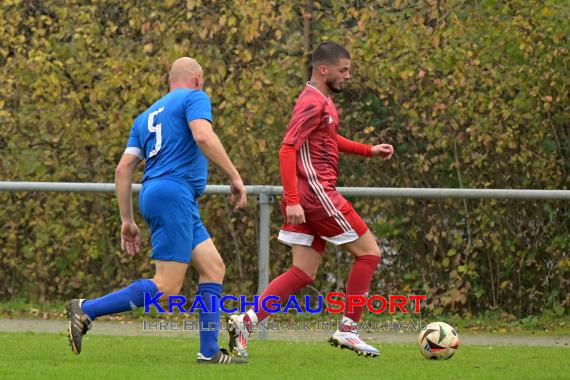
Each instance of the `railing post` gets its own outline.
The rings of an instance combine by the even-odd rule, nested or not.
[[[269,248],[270,226],[270,216],[274,199],[273,195],[261,191],[258,198],[260,210],[259,239],[258,245],[259,249],[258,259],[259,263],[258,289],[257,294],[260,295],[267,288],[269,281]],[[259,339],[268,339],[268,331],[260,326],[259,335]]]

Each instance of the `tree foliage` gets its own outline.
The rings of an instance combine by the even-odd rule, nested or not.
[[[168,66],[176,58],[187,54],[196,58],[206,70],[206,89],[214,104],[215,128],[248,184],[279,184],[277,151],[295,99],[306,80],[305,22],[310,19],[313,45],[328,38],[346,44],[353,56],[352,81],[349,90],[335,99],[341,113],[341,134],[366,143],[391,142],[398,153],[390,163],[349,157],[342,158],[340,185],[361,186],[567,189],[570,167],[569,90],[570,64],[568,40],[570,7],[562,1],[483,0],[479,1],[322,1],[168,0],[163,2],[103,0],[88,3],[78,0],[65,2],[7,0],[1,3],[0,93],[0,176],[1,180],[112,182],[115,166],[123,151],[133,118],[167,91]],[[371,292],[427,294],[427,307],[432,313],[481,311],[492,307],[521,316],[549,309],[561,314],[569,307],[570,213],[567,202],[375,200],[354,198],[355,206],[365,217],[384,249],[383,264]],[[94,296],[152,272],[145,253],[130,261],[119,251],[119,221],[116,203],[110,194],[1,193],[0,297],[22,296],[39,300]],[[226,292],[256,292],[258,211],[252,201],[247,212],[233,213],[223,197],[206,196],[201,200],[202,216],[227,264]],[[330,247],[314,289],[323,292],[343,288],[351,259]],[[291,264],[289,250],[274,239],[281,222],[277,206],[272,218],[271,275],[277,275]],[[226,183],[223,174],[213,169],[210,183]],[[148,232],[144,231],[144,252],[150,251]],[[194,276],[183,291],[193,294]]]

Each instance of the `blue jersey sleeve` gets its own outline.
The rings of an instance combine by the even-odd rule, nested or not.
[[[212,122],[211,102],[207,94],[203,91],[195,91],[187,96],[185,103],[185,111],[187,122],[197,119],[205,119]]]
[[[136,124],[133,124],[127,144],[127,148],[132,147],[142,149],[138,136],[138,132],[136,126]]]
[[[136,156],[142,160],[145,158],[140,141],[136,121],[131,128],[131,132],[128,140],[126,149],[125,153],[131,154]]]

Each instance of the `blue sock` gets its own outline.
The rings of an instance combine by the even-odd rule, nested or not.
[[[200,295],[208,311],[215,311],[210,313],[206,313],[199,310],[199,319],[200,327],[204,326],[205,330],[200,332],[200,353],[206,357],[211,357],[218,353],[219,349],[218,343],[219,327],[221,313],[219,307],[219,301],[221,297],[222,285],[217,283],[200,283],[198,287],[197,295]],[[208,331],[208,326],[217,326],[218,328],[212,331]]]
[[[144,305],[144,293],[150,293],[151,298],[157,294],[158,290],[156,284],[152,281],[148,279],[141,279],[133,282],[127,287],[117,291],[96,299],[86,300],[82,303],[82,309],[89,317],[92,320],[100,316],[118,313],[135,309]]]

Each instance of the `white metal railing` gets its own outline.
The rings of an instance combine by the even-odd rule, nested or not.
[[[337,190],[345,196],[367,197],[404,198],[438,199],[449,198],[474,199],[509,199],[532,200],[570,200],[570,190],[488,189],[425,188],[380,188],[358,187],[341,187]],[[29,191],[52,192],[115,192],[115,183],[86,183],[64,182],[18,182],[0,181],[0,191]],[[246,187],[250,195],[259,195],[264,194],[271,196],[282,194],[282,186],[255,185]],[[229,185],[207,185],[205,194],[230,194]],[[139,192],[141,184],[133,184],[133,192]]]

